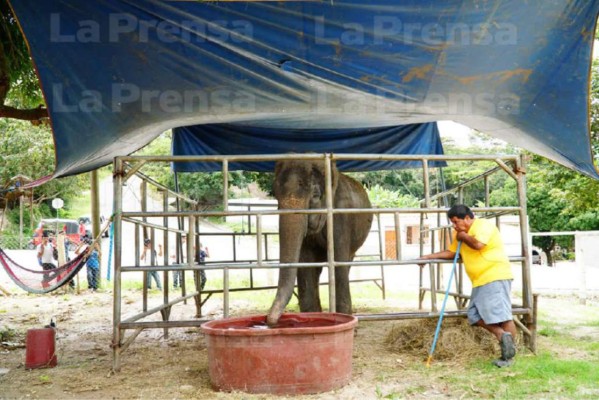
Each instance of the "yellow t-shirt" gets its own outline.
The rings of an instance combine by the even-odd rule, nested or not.
[[[464,264],[466,272],[471,280],[474,287],[481,286],[499,280],[513,279],[513,276],[510,263],[504,249],[503,242],[499,231],[495,225],[488,220],[475,218],[468,232],[469,235],[472,236],[485,245],[481,250],[476,250],[463,243],[461,247],[460,254]],[[457,242],[456,238],[457,232],[454,232],[452,242],[448,249],[455,253],[457,250]]]

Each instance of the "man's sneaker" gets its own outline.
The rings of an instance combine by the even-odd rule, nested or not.
[[[514,361],[513,359],[505,360],[501,359],[497,359],[493,361],[492,364],[499,368],[510,367],[512,364],[513,366]]]
[[[516,355],[516,350],[513,338],[511,334],[507,332],[502,334],[500,342],[501,352],[501,359],[506,361],[511,359]]]

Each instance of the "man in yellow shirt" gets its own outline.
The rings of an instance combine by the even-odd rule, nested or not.
[[[486,219],[476,219],[472,211],[466,205],[455,205],[448,212],[448,216],[455,230],[452,242],[448,249],[421,257],[421,259],[453,259],[458,248],[458,241],[462,242],[460,253],[466,272],[471,280],[473,288],[468,309],[468,319],[470,324],[482,327],[494,334],[500,343],[501,351],[501,359],[493,361],[495,366],[502,367],[511,365],[516,352],[514,338],[517,333],[512,314],[510,295],[513,276],[508,258],[506,255],[500,233],[496,226]]]

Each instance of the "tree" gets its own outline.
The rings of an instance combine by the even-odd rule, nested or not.
[[[16,20],[6,0],[0,0],[0,117],[25,120],[37,123],[47,120],[48,113],[43,101],[39,83],[26,44]]]
[[[51,132],[47,126],[33,126],[27,122],[7,119],[0,119],[0,166],[0,188],[3,192],[0,196],[0,204],[3,208],[10,209],[16,206],[19,193],[17,187],[12,187],[11,179],[18,175],[38,178],[52,173],[54,166],[54,149]],[[89,187],[87,174],[52,180],[34,189],[34,202],[38,205],[46,205],[37,210],[37,216],[52,216],[50,205],[52,199],[59,197],[65,200],[65,211],[69,209],[71,199],[80,194],[84,187]],[[9,196],[12,192],[16,196]]]

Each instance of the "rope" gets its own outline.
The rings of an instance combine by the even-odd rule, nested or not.
[[[460,240],[458,244],[457,250],[454,257],[453,264],[450,276],[442,306],[439,319],[437,324],[433,342],[429,354],[427,361],[426,366],[429,367],[432,360],[433,354],[435,350],[442,322],[444,315],[446,304],[451,286],[456,267],[457,261],[459,256],[462,243]]]
[[[4,250],[0,248],[0,262],[13,282],[22,289],[30,293],[43,294],[51,292],[61,287],[69,282],[80,270],[86,262],[89,255],[84,252],[72,260],[60,267],[47,270],[37,270],[26,268],[18,264],[8,256]]]
[[[109,281],[111,280],[111,268],[112,256],[114,240],[114,223],[110,223],[110,240],[108,258],[107,267],[107,271],[106,280]],[[113,217],[111,217],[109,221],[113,221]]]

